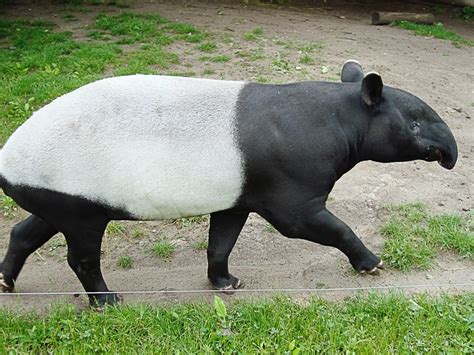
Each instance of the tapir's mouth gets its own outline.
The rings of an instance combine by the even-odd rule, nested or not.
[[[446,169],[451,169],[455,166],[456,160],[457,159],[453,159],[449,153],[438,148],[436,148],[432,146],[431,146],[426,149],[427,153],[425,160],[430,161],[437,161],[439,165]]]

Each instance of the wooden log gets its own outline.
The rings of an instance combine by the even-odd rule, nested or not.
[[[435,21],[434,15],[431,13],[422,13],[424,14],[416,13],[392,12],[372,12],[372,25],[387,25],[394,21],[398,21],[403,20],[423,24],[433,24]]]

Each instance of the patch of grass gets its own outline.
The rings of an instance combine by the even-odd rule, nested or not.
[[[121,39],[121,43],[152,42],[156,44],[163,45],[169,44],[173,42],[173,38],[165,33],[158,25],[168,23],[168,20],[157,14],[144,14],[122,13],[119,15],[113,15],[101,14],[96,19],[95,27],[100,30],[106,31],[113,36],[119,36]]]
[[[215,70],[208,68],[207,68],[203,71],[203,75],[212,75],[216,73]]]
[[[208,242],[207,238],[205,238],[193,244],[192,248],[196,250],[207,250],[208,246]]]
[[[179,63],[178,55],[166,51],[159,45],[151,45],[143,46],[141,50],[136,51],[125,54],[118,62],[117,68],[113,71],[115,75],[127,75],[140,73],[147,74],[156,73],[156,68],[163,69],[168,69],[173,64]]]
[[[391,214],[390,218],[384,225],[381,230],[386,239],[382,257],[387,264],[395,268],[406,271],[412,268],[428,269],[431,265],[439,250],[453,251],[470,260],[474,260],[474,248],[473,221],[472,216],[444,215],[435,216],[428,213],[424,205],[418,203],[398,206],[389,208]]]
[[[187,228],[192,226],[204,224],[208,222],[209,220],[209,216],[207,215],[203,215],[201,216],[196,216],[179,218],[174,220],[173,223],[180,228]]]
[[[106,234],[109,235],[125,235],[126,231],[126,229],[123,225],[116,221],[110,221],[107,226],[106,229]]]
[[[433,25],[418,24],[407,21],[394,21],[393,25],[413,32],[417,35],[430,37],[447,40],[451,41],[454,45],[458,46],[463,45],[474,46],[474,41],[469,40],[462,37],[453,32],[446,29],[442,23],[438,23]]]
[[[268,223],[266,223],[264,228],[265,230],[266,231],[270,233],[275,233],[279,232],[277,230],[272,224]]]
[[[310,56],[306,54],[301,57],[300,56],[299,62],[303,64],[309,65],[314,64],[314,59]]]
[[[199,43],[207,37],[207,34],[198,30],[195,26],[187,23],[180,23],[174,22],[176,23],[168,23],[164,28],[178,35],[179,39],[181,39],[191,43]]]
[[[284,74],[290,72],[292,68],[290,62],[286,59],[280,57],[272,61],[272,67],[276,72]]]
[[[3,214],[4,217],[11,218],[15,218],[17,214],[19,207],[15,201],[10,197],[2,194],[0,197],[0,202]]]
[[[270,80],[266,77],[264,76],[260,76],[255,80],[259,83],[268,83],[269,81]]]
[[[198,46],[198,49],[203,52],[212,52],[217,48],[217,44],[213,42],[205,42]]]
[[[265,58],[265,55],[262,48],[257,48],[259,49],[254,49],[247,51],[240,51],[236,52],[236,55],[241,58],[244,58],[251,61],[255,61],[260,60]]]
[[[65,14],[61,17],[66,21],[64,22],[71,22],[78,21],[78,19],[75,15],[71,14]]]
[[[474,7],[472,6],[465,6],[467,7],[463,7],[457,14],[458,17],[463,19],[467,21],[471,21],[474,17]]]
[[[143,237],[145,234],[146,233],[142,230],[138,228],[134,228],[132,231],[132,237],[137,238]]]
[[[315,353],[328,354],[345,353],[349,354],[426,353],[473,353],[472,333],[474,329],[473,293],[458,296],[444,296],[437,298],[422,296],[407,298],[401,295],[372,295],[331,302],[313,298],[305,305],[300,305],[287,298],[281,297],[263,301],[238,301],[228,307],[218,296],[212,306],[203,302],[199,303],[154,306],[143,304],[108,307],[102,312],[79,312],[72,306],[58,307],[50,313],[39,315],[33,313],[19,314],[12,310],[0,309],[0,347],[7,353],[115,353],[131,352],[154,353],[158,348],[160,353],[233,353],[298,354]]]
[[[214,56],[202,56],[198,59],[202,61],[207,61],[217,63],[226,62],[230,61],[230,57],[229,57],[225,55],[218,55]]]
[[[162,236],[163,237],[160,237],[158,241],[153,244],[151,251],[154,256],[163,259],[169,262],[176,249],[174,244],[171,243],[167,238]]]
[[[120,256],[117,263],[118,266],[124,269],[131,269],[133,266],[133,261],[132,257],[128,256]]]
[[[0,20],[0,39],[8,49],[0,51],[0,142],[2,142],[39,107],[66,92],[99,78],[108,64],[114,61],[120,53],[120,48],[114,45],[76,42],[68,32],[52,32],[53,24],[45,21],[5,20]]]
[[[244,33],[243,38],[248,41],[256,41],[259,37],[263,36],[263,29],[259,27],[256,28],[250,31]]]

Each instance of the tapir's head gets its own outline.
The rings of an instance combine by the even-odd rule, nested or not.
[[[362,147],[361,156],[365,159],[383,162],[391,162],[415,160],[420,159],[428,161],[438,161],[441,166],[447,169],[452,169],[455,165],[458,153],[457,145],[452,133],[446,124],[433,109],[420,99],[415,96],[404,91],[389,87],[384,87],[381,77],[376,73],[353,75],[343,75],[348,73],[355,74],[357,65],[362,70],[357,62],[349,62],[343,68],[342,75],[343,81],[360,81],[360,94],[361,102],[368,116],[368,129]],[[355,80],[344,80],[345,77],[353,78]],[[344,68],[350,68],[350,72]]]

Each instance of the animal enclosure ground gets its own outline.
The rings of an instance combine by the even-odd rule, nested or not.
[[[359,59],[366,71],[375,70],[381,74],[385,84],[405,89],[422,98],[444,118],[452,129],[459,145],[459,162],[453,171],[444,170],[436,164],[417,162],[391,164],[361,163],[337,183],[329,201],[330,209],[353,228],[369,248],[382,255],[385,241],[379,230],[388,216],[386,205],[422,202],[432,214],[456,214],[472,219],[474,170],[474,80],[473,67],[474,47],[467,45],[454,45],[449,41],[418,36],[399,28],[370,26],[370,8],[287,8],[213,4],[139,3],[131,7],[51,5],[37,4],[9,6],[2,9],[0,26],[1,64],[0,113],[2,142],[37,108],[63,93],[100,77],[140,72],[277,83],[306,80],[339,81],[339,69],[347,58]],[[346,259],[339,251],[303,241],[284,239],[270,224],[252,214],[229,260],[231,271],[242,278],[248,289],[287,288],[326,288],[384,286],[398,284],[450,284],[474,282],[474,262],[450,251],[441,251],[428,270],[414,267],[404,273],[390,267],[378,277],[363,277],[355,274]],[[207,216],[173,221],[149,222],[115,222],[109,225],[103,245],[103,271],[110,288],[116,290],[152,290],[207,289],[206,268],[206,252]],[[17,290],[27,292],[56,291],[76,291],[82,288],[66,261],[66,245],[63,237],[58,235],[30,257],[18,281]],[[10,230],[25,214],[6,198],[2,206],[4,214],[1,218],[0,256],[5,254]],[[436,15],[447,28],[470,41],[474,40],[473,24],[456,17],[447,8]],[[54,298],[0,298],[0,305],[40,308],[48,306]],[[194,299],[201,296],[161,296],[127,295],[126,302]],[[330,298],[342,298],[349,293],[339,291],[321,294]],[[83,306],[83,300],[70,297],[66,300]],[[452,293],[463,289],[448,287]],[[414,287],[415,293],[426,290]]]

